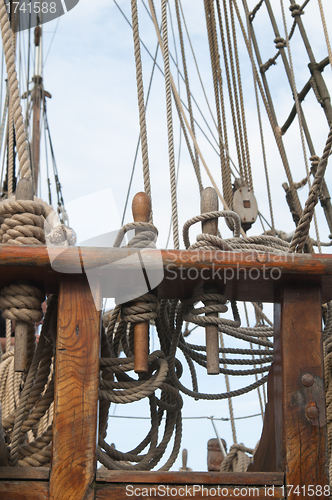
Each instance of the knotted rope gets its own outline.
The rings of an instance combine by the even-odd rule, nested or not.
[[[249,464],[251,461],[254,450],[246,447],[242,444],[236,444],[232,445],[229,452],[221,464],[220,472],[246,472]],[[247,455],[248,452],[251,456]]]

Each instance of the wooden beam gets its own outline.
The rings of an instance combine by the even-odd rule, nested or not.
[[[236,485],[240,484],[247,485],[257,485],[262,486],[269,485],[282,486],[284,483],[284,473],[264,473],[260,472],[246,473],[235,473],[231,472],[227,473],[211,472],[169,472],[147,471],[112,471],[101,469],[96,472],[96,482],[127,483],[133,484],[135,483],[170,484],[212,484]]]
[[[11,467],[0,467],[0,480],[6,479],[11,480],[27,480],[25,479],[34,480],[43,480],[48,481],[50,474],[50,469],[46,467]]]
[[[50,482],[50,500],[82,500],[88,492],[89,487],[94,479],[96,462],[96,440],[98,397],[100,326],[100,313],[96,309],[86,277],[63,277],[60,284],[58,312],[58,331],[56,347],[55,382],[54,420],[53,431],[53,451],[52,468]]]
[[[275,306],[274,389],[276,465],[277,470],[284,470],[286,474],[286,487],[293,487],[287,498],[291,500],[295,499],[320,498],[319,489],[328,484],[328,466],[324,384],[323,371],[323,358],[321,324],[321,291],[319,286],[295,284],[282,287]],[[311,484],[312,490],[307,489]]]
[[[0,481],[0,498],[4,500],[49,500],[49,486],[48,482],[26,481],[15,482],[13,481]]]
[[[164,278],[153,292],[160,298],[176,298],[181,299],[191,297],[196,290],[200,290],[206,285],[213,283],[217,290],[229,299],[270,302],[274,302],[275,293],[282,283],[295,282],[309,283],[321,286],[323,303],[332,299],[332,256],[321,254],[293,254],[275,255],[256,252],[232,252],[156,250],[144,250],[144,262],[147,270],[159,269],[161,256],[164,270]],[[101,282],[109,283],[113,280],[130,281],[133,271],[137,271],[136,259],[125,259],[135,251],[128,249],[72,247],[58,253],[60,248],[3,246],[0,248],[0,287],[8,284],[17,279],[29,279],[48,293],[57,293],[61,277],[67,275],[77,276],[83,273],[82,267],[100,272]],[[108,265],[112,265],[112,280],[105,280]],[[107,290],[101,290],[102,296],[107,296]]]

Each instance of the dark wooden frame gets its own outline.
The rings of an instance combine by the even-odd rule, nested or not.
[[[275,302],[275,355],[273,367],[269,375],[268,404],[260,447],[251,471],[244,474],[129,472],[96,471],[96,446],[99,360],[100,314],[96,310],[84,270],[104,266],[111,262],[119,262],[116,272],[131,273],[133,266],[121,261],[130,251],[107,249],[84,249],[84,260],[80,249],[69,249],[57,257],[63,272],[56,272],[51,265],[54,255],[45,248],[13,247],[0,247],[0,286],[21,279],[28,279],[42,287],[47,292],[59,292],[57,352],[56,358],[55,409],[52,467],[50,474],[45,468],[35,469],[0,468],[0,499],[45,499],[126,499],[126,484],[135,484],[140,488],[152,488],[162,484],[174,487],[172,498],[183,499],[182,485],[205,485],[208,489],[223,485],[228,488],[228,498],[237,498],[236,487],[258,487],[255,497],[249,494],[240,498],[283,498],[291,485],[300,487],[299,494],[292,492],[286,498],[308,498],[308,486],[316,487],[328,484],[325,406],[321,325],[321,303],[332,299],[332,255],[297,255],[282,259],[256,252],[232,254],[227,252],[209,253],[161,251],[165,275],[164,279],[154,291],[159,297],[189,297],[207,283],[213,282],[216,287],[230,299]],[[146,255],[152,267],[160,258],[160,251],[149,250]],[[233,269],[234,275],[225,281],[222,274],[227,269]],[[200,271],[195,279],[187,279],[191,268]],[[266,492],[266,487],[273,488],[273,495]],[[323,498],[317,492],[310,498]],[[157,498],[153,489],[150,498]],[[257,274],[248,274],[251,269]],[[200,498],[209,498],[207,493]],[[82,267],[77,269],[77,261]]]

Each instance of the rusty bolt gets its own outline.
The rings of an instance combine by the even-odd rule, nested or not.
[[[302,384],[306,387],[309,387],[313,385],[315,381],[314,382],[314,378],[311,374],[307,373],[303,375],[301,380]]]
[[[312,405],[308,405],[306,412],[308,417],[311,419],[318,419],[319,415],[319,411],[318,407],[314,404]]]

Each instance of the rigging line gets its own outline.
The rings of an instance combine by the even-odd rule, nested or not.
[[[172,214],[173,224],[173,241],[175,250],[180,248],[179,240],[178,217],[177,191],[175,167],[174,150],[173,126],[172,111],[172,100],[171,77],[169,61],[168,36],[167,15],[167,0],[162,0],[161,4],[162,8],[162,49],[164,60],[165,84],[166,98],[167,120],[168,145],[171,191]],[[149,0],[150,8],[153,5],[152,0]]]
[[[58,20],[55,29],[53,33],[52,39],[51,39],[49,47],[43,63],[43,70],[45,66],[51,49],[54,41],[55,36],[57,32],[60,20],[60,17],[58,17]]]
[[[44,126],[44,139],[45,149],[46,169],[47,178],[48,190],[48,195],[49,205],[52,205],[51,184],[50,182],[49,169],[49,165],[47,147],[47,138],[46,131],[45,116],[43,112]]]
[[[229,209],[227,204],[222,195],[202,155],[195,137],[193,134],[185,114],[183,109],[182,104],[173,80],[172,75],[170,75],[171,83],[173,90],[173,94],[178,106],[181,111],[182,116],[186,125],[187,129],[191,136],[201,160],[202,163],[210,179],[212,184],[216,191],[223,205],[225,210]],[[156,18],[153,17],[154,24],[156,31],[159,43],[162,49],[162,42],[161,37]],[[241,234],[245,237],[245,233],[241,227]],[[149,3],[153,1],[149,0]]]
[[[211,66],[212,70],[214,96],[215,98],[215,107],[217,115],[218,132],[219,140],[219,152],[221,171],[223,194],[228,205],[231,207],[233,198],[230,171],[229,172],[227,157],[225,157],[223,144],[227,144],[227,129],[225,122],[225,112],[222,88],[220,61],[219,51],[214,10],[214,3],[210,0],[204,0],[204,7],[207,30],[209,46]],[[242,165],[239,161],[240,170],[242,169]]]
[[[256,66],[252,51],[252,47],[248,39],[242,20],[236,0],[232,0],[234,5],[242,34],[250,60],[258,85],[261,96],[265,107],[272,131],[274,135],[281,159],[289,184],[296,207],[299,217],[302,211],[298,195],[294,187],[294,183],[292,177],[282,138],[279,133],[275,117],[274,110],[269,104],[267,96],[264,91]],[[248,9],[246,0],[242,0],[246,11],[246,15],[248,15]],[[267,4],[267,0],[265,0]]]
[[[230,419],[227,417],[196,416],[192,416],[188,417],[182,416],[182,420],[200,420],[204,419],[211,420],[211,418],[215,421],[219,421],[228,422]],[[122,419],[143,420],[147,420],[151,421],[151,417],[147,417],[128,415],[119,415],[111,414],[113,415],[109,415],[109,417]],[[248,415],[238,417],[234,417],[234,420],[241,420],[255,417],[259,417],[262,415],[259,413],[256,414]],[[162,420],[166,420],[167,417],[162,417]],[[117,407],[116,403],[114,406]]]
[[[178,185],[179,172],[180,164],[181,151],[182,139],[182,129],[180,126],[179,137],[179,144],[178,157],[176,173],[176,188]],[[171,11],[169,4],[168,5],[170,15],[171,27],[174,46],[175,54],[177,64],[177,68],[179,66],[178,63],[178,55],[176,45],[175,33],[173,23]],[[165,249],[166,247],[167,250],[169,242],[171,233],[172,225],[172,216],[170,220],[170,221],[168,234]],[[180,79],[179,70],[177,70],[177,80],[179,92],[179,96],[180,94]]]
[[[230,1],[230,8],[234,48],[235,58],[237,77],[238,88],[240,101],[240,106],[242,121],[242,123],[240,119],[240,126],[242,125],[244,140],[245,149],[243,153],[245,161],[244,163],[244,167],[247,171],[247,175],[249,186],[252,191],[254,190],[253,184],[251,164],[250,159],[250,155],[246,123],[246,119],[242,86],[241,74],[238,53],[238,49],[237,40],[233,7],[232,3]]]
[[[207,97],[204,86],[199,69],[197,61],[191,40],[189,32],[187,26],[182,6],[181,0],[179,0],[179,3],[184,24],[188,40],[191,50],[200,82],[206,102],[212,119],[217,131],[218,131],[218,128]],[[222,143],[228,161],[232,164],[236,171],[238,176],[241,176],[238,167],[236,166],[229,153],[228,146],[229,145]],[[193,95],[192,97],[196,105],[198,104],[195,101]],[[219,134],[219,140],[222,141],[222,139]],[[234,173],[231,171],[233,176],[236,177]],[[210,132],[212,133],[210,129],[209,127]],[[227,134],[226,129],[225,132]],[[217,142],[215,138],[216,144]]]
[[[211,129],[207,121],[196,100],[193,94],[191,94],[191,97],[204,122],[212,136],[218,146],[218,142]],[[199,127],[201,131],[205,136],[211,145],[212,145],[211,141],[209,140],[197,121],[194,119],[196,125]],[[150,12],[147,7],[144,1],[145,0],[141,0],[150,17],[153,23],[153,19]],[[176,62],[171,52],[170,51],[170,56],[175,66],[177,66]],[[177,68],[181,77],[181,78],[185,83],[185,79],[178,67]],[[185,103],[181,100],[182,105],[184,106],[187,111],[189,111]],[[164,77],[164,74],[160,67],[158,65],[158,68],[162,73]],[[215,124],[215,120],[213,119],[213,120]]]
[[[140,43],[139,28],[137,8],[137,0],[131,0],[131,10],[133,30],[135,63],[136,71],[137,93],[140,132],[141,136],[141,145],[143,169],[144,190],[150,199],[152,204],[149,160],[148,145],[148,139],[146,127],[145,105],[144,100],[144,90],[142,70],[141,50]],[[151,209],[150,222],[152,222],[153,218]]]
[[[139,134],[133,163],[132,170],[128,187],[126,199],[121,222],[121,226],[123,226],[129,200],[130,193],[134,174],[136,164],[137,160],[140,143],[141,137],[141,135]],[[148,89],[145,103],[145,107],[147,108],[149,100],[150,93],[151,91],[153,78],[155,69],[157,64],[156,63],[157,56],[159,48],[159,44],[157,41],[157,44],[153,61],[153,65],[150,77]]]
[[[264,421],[264,414],[262,398],[260,390],[260,387],[257,387],[257,390],[261,412],[263,423]],[[247,305],[245,301],[243,304],[244,305],[245,315],[248,329],[250,326],[250,324],[249,319]],[[255,374],[255,378],[257,382],[258,379],[258,376],[256,372]],[[253,347],[253,346],[252,342],[249,342],[251,350]],[[255,356],[253,355],[252,354],[252,359],[255,360]],[[254,368],[256,368],[256,365],[254,365]]]
[[[308,164],[307,154],[306,149],[302,121],[302,117],[301,106],[299,101],[298,94],[296,86],[294,70],[289,40],[287,29],[287,25],[285,13],[283,0],[280,0],[280,4],[282,13],[282,16],[285,33],[288,55],[290,71],[291,85],[292,90],[295,101],[297,112],[301,141],[307,177],[309,188],[311,188],[310,172]],[[322,253],[318,227],[316,213],[314,209],[314,222],[317,241],[319,244],[319,253]],[[313,251],[311,241],[309,247],[311,252]],[[280,49],[283,51],[285,49]]]
[[[247,171],[244,165],[245,159],[243,152],[243,144],[242,131],[240,125],[240,116],[237,91],[237,87],[235,75],[233,55],[232,45],[231,41],[226,1],[223,0],[224,17],[225,23],[228,48],[226,46],[225,37],[219,0],[217,2],[217,6],[219,25],[224,57],[224,61],[226,73],[229,99],[232,117],[234,135],[239,166],[241,175],[240,176],[248,186]],[[235,104],[235,110],[234,107],[234,102]]]
[[[191,127],[195,136],[195,125],[191,101],[191,95],[187,67],[185,51],[184,45],[183,36],[179,6],[179,1],[175,0],[176,15],[177,19],[178,28],[180,43],[182,59],[183,69],[184,70],[185,82],[190,120]],[[203,189],[203,185],[201,179],[201,175],[199,162],[199,158],[197,153],[196,148],[194,148],[195,156],[195,160],[194,167],[199,187],[200,193]]]
[[[271,227],[274,232],[274,228],[275,230],[272,200],[268,170],[267,164],[265,144],[261,115],[257,85],[257,83],[254,72],[252,67],[252,72],[254,84],[255,95],[257,112],[259,125],[261,144],[263,160],[265,176],[267,189],[269,206],[271,221]],[[248,34],[250,45],[252,44],[250,28],[250,14],[246,15],[247,22],[247,26]],[[265,232],[263,224],[260,216],[260,220],[264,231]]]
[[[186,116],[183,109],[182,104],[173,80],[173,79],[171,74],[171,83],[173,90],[173,94],[179,108],[182,116],[187,128],[188,132],[189,132],[197,150],[199,156],[208,176],[209,176],[210,180],[218,195],[222,203],[225,210],[229,210],[228,206],[219,189],[207,165],[201,152],[196,139],[192,132]],[[159,43],[162,48],[162,43],[161,38],[156,19],[154,19],[154,23]],[[241,232],[242,236],[246,236],[246,234],[241,227]]]
[[[217,141],[197,102],[192,93],[191,96],[200,114],[208,129],[217,144]],[[197,121],[198,120],[194,119],[195,123],[216,153],[219,155],[219,153],[210,140],[205,132]],[[113,0],[116,5],[126,21],[132,30],[132,26],[125,14],[115,0]],[[142,45],[152,60],[154,59],[153,55],[151,54],[149,50],[141,39],[140,40]],[[156,66],[163,76],[164,78],[164,73],[162,69],[156,61]],[[181,99],[181,103],[188,112],[188,109],[184,102]],[[229,157],[232,162],[235,169],[238,169],[230,157]],[[183,81],[185,80],[180,70],[180,75]],[[144,3],[144,0],[142,0],[144,6],[147,8]],[[172,59],[172,54],[171,57]]]
[[[237,438],[236,433],[234,412],[232,398],[230,397],[229,396],[228,401],[229,412],[230,418],[231,426],[233,442],[234,444],[237,443]],[[230,387],[229,376],[226,372],[224,376],[225,378],[226,389],[229,394],[230,390]],[[223,332],[219,331],[220,346],[224,349],[225,348]],[[222,358],[226,360],[226,356],[225,352],[222,352]],[[223,363],[224,369],[227,369],[227,365]]]
[[[332,69],[332,52],[329,37],[326,23],[324,11],[323,7],[322,2],[321,0],[318,0],[319,8],[322,21],[323,28],[324,32],[325,39],[329,57],[329,61]]]

